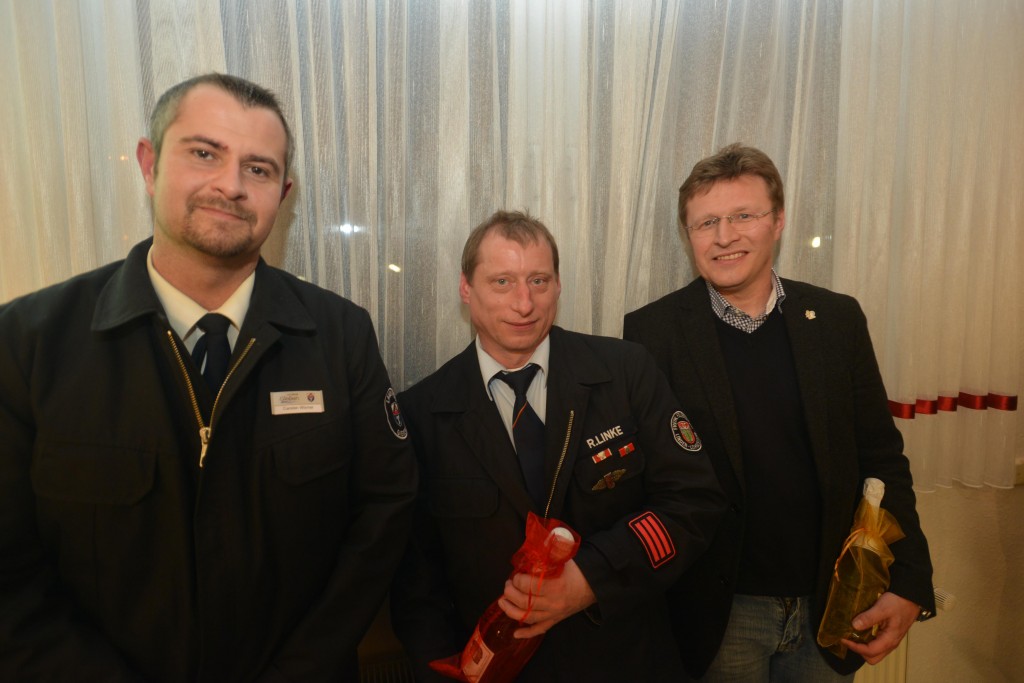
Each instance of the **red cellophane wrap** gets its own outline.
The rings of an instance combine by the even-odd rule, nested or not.
[[[448,677],[469,683],[511,683],[532,656],[543,639],[543,635],[527,639],[515,639],[512,633],[524,624],[507,616],[495,600],[484,612],[462,653],[430,662],[431,668]],[[528,514],[525,541],[512,558],[513,573],[528,573],[537,577],[539,586],[546,579],[560,576],[566,562],[575,557],[581,538],[569,527],[556,519],[541,519],[532,512]],[[532,603],[532,596],[527,611],[528,616]]]

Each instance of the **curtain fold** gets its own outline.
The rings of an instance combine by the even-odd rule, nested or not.
[[[1019,114],[1023,93],[1018,84],[1024,52],[1017,38],[1023,19],[1019,4],[1006,2],[849,2],[844,5],[838,169],[836,213],[849,221],[841,231],[837,225],[834,287],[858,296],[868,317],[894,414],[907,442],[917,487],[923,491],[958,481],[968,485],[1013,486],[1020,415],[1013,407],[1021,385],[1020,287],[1022,138]]]
[[[787,224],[776,262],[780,274],[854,294],[864,309],[919,490],[959,483],[1012,486],[1014,454],[1024,450],[1021,411],[1016,409],[1024,344],[1021,285],[1024,150],[1023,7],[1013,0],[495,0],[489,3],[460,0],[118,0],[0,0],[0,144],[0,208],[0,302],[119,258],[152,230],[147,196],[135,162],[135,147],[157,96],[174,83],[207,70],[225,71],[253,79],[277,92],[296,136],[295,187],[264,250],[267,260],[368,308],[394,383],[403,389],[432,371],[473,339],[457,290],[462,244],[470,229],[498,208],[527,208],[547,223],[560,243],[563,289],[558,324],[576,330],[618,336],[623,314],[685,284],[695,275],[674,219],[678,186],[698,159],[735,140],[761,147],[777,162],[787,187]]]

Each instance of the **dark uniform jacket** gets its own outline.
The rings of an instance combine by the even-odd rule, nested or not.
[[[218,400],[203,469],[198,466],[201,449],[198,409],[208,427],[213,398],[161,308],[146,272],[148,241],[134,247],[127,259],[0,306],[0,680],[161,681],[356,680],[356,647],[380,605],[407,536],[415,495],[415,466],[367,313],[352,303],[259,262],[250,306],[231,360],[235,366]],[[271,392],[293,392],[276,403],[315,404],[320,390],[324,411],[271,414]]]
[[[834,562],[850,529],[865,477],[876,477],[886,484],[883,506],[896,517],[907,537],[891,546],[896,558],[891,570],[891,591],[934,612],[930,556],[916,510],[909,463],[903,453],[903,440],[893,422],[863,313],[855,299],[801,282],[782,280],[785,292],[782,313],[791,345],[819,487],[822,515],[814,625],[820,623]],[[652,352],[694,423],[699,426],[720,481],[732,505],[707,554],[689,570],[671,594],[679,646],[689,675],[700,677],[717,653],[728,621],[744,532],[744,493],[743,456],[733,398],[705,281],[700,277],[685,287],[625,316],[624,337],[641,343]],[[850,673],[864,662],[852,652],[843,661],[822,650],[833,668]]]
[[[546,479],[551,491],[549,516],[566,522],[584,538],[576,560],[597,598],[597,605],[554,626],[518,680],[523,681],[676,681],[682,671],[669,628],[664,592],[706,546],[708,536],[724,505],[705,451],[689,431],[684,441],[678,423],[685,420],[664,378],[648,354],[637,345],[555,329],[551,330],[546,412]],[[513,554],[523,541],[527,512],[545,513],[530,500],[509,435],[483,384],[474,343],[401,397],[421,469],[421,498],[409,556],[398,573],[392,595],[393,623],[423,680],[430,678],[427,661],[461,652],[483,610],[501,595]],[[641,524],[669,543],[644,542]]]

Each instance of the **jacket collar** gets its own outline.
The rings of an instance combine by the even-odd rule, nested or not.
[[[529,509],[543,515],[544,509],[536,510],[524,486],[511,443],[505,436],[505,429],[496,408],[490,400],[483,385],[474,342],[442,368],[442,376],[431,399],[431,412],[456,414],[455,424],[474,454],[496,482],[500,482],[505,495],[524,518]],[[550,514],[558,516],[568,488],[574,459],[579,447],[581,429],[588,405],[591,386],[612,380],[608,368],[584,348],[583,337],[553,326],[550,334],[551,348],[547,398],[545,474],[548,481],[556,480]]]
[[[116,269],[99,294],[95,308],[91,327],[91,331],[104,331],[116,328],[140,317],[155,314],[163,314],[162,308],[150,281],[146,265],[146,260],[153,238],[148,238],[132,248],[120,268]]]
[[[165,315],[150,281],[145,261],[153,241],[150,237],[133,247],[122,264],[105,284],[98,297],[91,326],[92,331],[103,331],[113,329],[140,317],[151,315]],[[290,330],[307,332],[315,330],[316,325],[303,303],[281,273],[268,266],[262,258],[257,263],[254,290],[240,335],[253,334],[266,323]]]

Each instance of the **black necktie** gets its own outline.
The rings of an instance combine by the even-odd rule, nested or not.
[[[192,356],[196,366],[203,369],[203,377],[211,391],[216,394],[223,383],[227,373],[231,351],[227,336],[227,331],[230,324],[229,319],[221,314],[209,313],[202,317],[196,325],[205,332],[203,336],[199,338],[192,352]],[[206,364],[204,369],[203,361],[205,357]]]
[[[507,383],[515,392],[515,399],[512,420],[512,431],[514,443],[529,493],[539,507],[543,507],[544,497],[544,425],[527,400],[527,390],[540,367],[534,363],[514,372],[499,372],[496,377]]]

